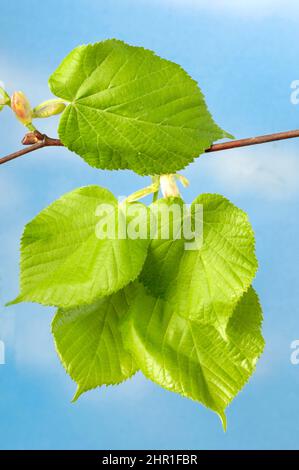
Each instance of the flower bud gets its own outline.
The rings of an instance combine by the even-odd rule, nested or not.
[[[58,99],[52,99],[54,100],[49,100],[42,103],[33,109],[33,117],[36,118],[45,118],[59,114],[65,109],[66,105],[64,102]]]
[[[26,125],[30,124],[32,121],[32,109],[28,99],[27,98],[23,92],[19,91],[17,91],[12,95],[11,102],[11,107],[19,121]]]

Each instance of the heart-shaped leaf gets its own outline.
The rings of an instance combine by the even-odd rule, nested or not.
[[[118,237],[119,209],[118,203],[112,193],[105,189],[95,186],[90,186],[77,189],[63,196],[45,209],[34,219],[25,228],[21,244],[21,291],[14,303],[22,301],[32,301],[47,305],[67,307],[90,303],[100,297],[108,295],[122,288],[135,279],[139,275],[146,257],[149,240]],[[107,209],[108,213],[106,217],[115,231],[114,237],[110,235],[98,238],[97,227],[100,219],[97,215],[98,208]],[[138,203],[133,203],[145,209],[141,213],[146,217],[146,207]]]
[[[111,39],[91,45],[81,46],[73,50],[63,61],[50,78],[49,85],[55,95],[70,102],[62,116],[59,127],[59,135],[64,145],[81,156],[92,166],[104,169],[130,169],[142,175],[151,175],[175,172],[189,164],[193,159],[205,151],[214,141],[230,136],[216,125],[207,109],[203,96],[197,85],[179,65],[156,56],[153,52],[139,47],[133,47],[119,40]]]

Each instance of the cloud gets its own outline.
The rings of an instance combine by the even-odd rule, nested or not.
[[[210,155],[203,157],[201,163],[201,172],[209,178],[216,180],[217,184],[221,184],[223,189],[237,194],[249,194],[254,197],[272,200],[289,200],[299,194],[299,154],[293,153],[289,150],[280,149],[263,146],[259,147],[228,151],[218,154]],[[186,175],[193,179],[194,168],[192,174],[188,169]]]
[[[298,11],[299,5],[297,0],[253,0],[249,1],[235,0],[215,0],[208,2],[205,0],[144,0],[148,3],[164,4],[174,8],[182,8],[187,11],[188,9],[205,11],[222,14],[224,13],[248,15],[261,16],[259,15],[268,16],[275,14],[292,16],[294,11]]]

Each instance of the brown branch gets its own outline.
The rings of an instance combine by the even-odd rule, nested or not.
[[[58,139],[54,139],[49,137],[44,134],[42,134],[38,131],[34,131],[26,134],[22,141],[23,145],[29,146],[10,154],[0,159],[0,165],[17,158],[39,149],[46,147],[55,146],[63,146],[62,142]]]
[[[237,148],[272,142],[289,139],[299,137],[299,129],[296,130],[283,132],[255,137],[237,140],[233,140],[228,142],[223,143],[215,144],[205,151],[206,153],[219,151]]]
[[[223,143],[215,144],[205,151],[207,153],[232,149],[266,143],[295,138],[299,137],[299,129],[297,130],[289,131],[255,137],[237,140],[233,140]],[[0,159],[0,164],[2,164],[44,147],[57,146],[63,146],[62,142],[58,139],[51,138],[37,131],[27,133],[22,141],[23,145],[28,145],[28,147],[8,155]]]

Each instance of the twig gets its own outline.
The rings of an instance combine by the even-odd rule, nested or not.
[[[207,153],[215,152],[260,144],[295,138],[299,137],[299,129],[297,130],[289,131],[266,135],[237,140],[233,140],[223,143],[215,144],[205,151]],[[62,142],[58,139],[51,138],[37,131],[27,133],[22,141],[23,145],[28,145],[28,147],[8,155],[0,159],[0,165],[34,151],[45,147],[56,146],[63,146]]]
[[[299,129],[295,130],[277,133],[260,136],[249,138],[229,141],[224,143],[214,144],[210,148],[206,150],[206,153],[219,151],[249,146],[265,143],[273,142],[283,140],[299,137]]]
[[[62,142],[58,139],[51,138],[44,134],[42,134],[38,131],[34,131],[26,134],[22,141],[23,145],[27,145],[29,146],[10,154],[0,159],[0,164],[3,164],[17,158],[39,149],[46,147],[55,146],[63,146]]]

